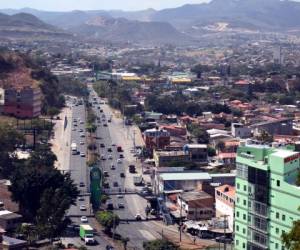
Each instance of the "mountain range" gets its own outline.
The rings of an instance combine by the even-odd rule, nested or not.
[[[288,0],[212,0],[211,2],[200,4],[189,4],[176,8],[160,10],[148,9],[140,11],[123,11],[119,10],[107,11],[103,10],[83,11],[57,12],[41,11],[29,8],[18,10],[10,9],[0,10],[0,12],[14,16],[21,12],[30,14],[35,16],[44,22],[51,25],[67,31],[73,33],[94,39],[100,39],[116,41],[149,42],[159,43],[180,42],[187,42],[193,40],[193,37],[197,37],[208,32],[241,31],[245,30],[286,32],[292,30],[300,31],[300,3]],[[0,18],[0,27],[2,22]]]
[[[0,13],[0,37],[5,38],[28,37],[32,37],[37,34],[41,36],[41,35],[46,37],[53,36],[70,36],[70,34],[42,21],[33,15],[25,13],[19,13],[11,15],[3,14]]]

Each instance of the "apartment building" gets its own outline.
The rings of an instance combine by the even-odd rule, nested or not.
[[[300,219],[300,213],[298,209],[300,198],[300,188],[295,185],[295,181],[299,170],[299,163],[300,153],[284,148],[269,147],[264,145],[248,145],[246,144],[238,148],[236,163],[237,162],[236,194],[235,215],[235,250],[241,250],[246,249],[250,250],[281,249],[285,249],[281,241],[281,236],[283,232],[287,232],[291,229],[293,221]]]
[[[27,86],[22,88],[11,87],[4,89],[4,104],[3,113],[5,114],[14,116],[18,118],[32,118],[37,117],[41,114],[42,100],[42,95],[41,91],[39,87],[31,87]]]

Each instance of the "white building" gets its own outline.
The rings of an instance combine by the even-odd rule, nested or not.
[[[223,185],[221,186],[216,188],[215,191],[215,198],[216,216],[218,217],[225,216],[227,217],[228,227],[229,230],[233,231],[234,227],[234,217],[235,197],[235,187],[228,185]]]

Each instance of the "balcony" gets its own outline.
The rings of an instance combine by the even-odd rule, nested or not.
[[[269,210],[266,204],[250,199],[248,200],[249,208],[249,213],[262,217],[266,218],[266,219],[268,218],[268,214]],[[248,196],[251,198],[253,198],[250,195]]]

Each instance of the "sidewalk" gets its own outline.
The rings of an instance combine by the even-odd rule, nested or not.
[[[55,123],[54,127],[54,138],[49,141],[52,145],[52,149],[53,153],[57,156],[57,160],[55,163],[55,167],[60,170],[64,170],[65,171],[69,169],[70,159],[68,156],[68,150],[70,150],[70,147],[69,142],[71,137],[72,117],[72,111],[69,107],[65,107],[59,115],[60,119],[53,122]],[[67,126],[64,130],[65,117],[67,117]]]

